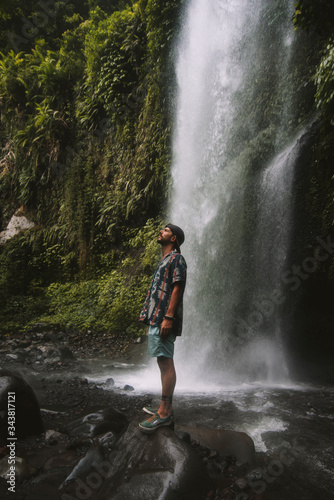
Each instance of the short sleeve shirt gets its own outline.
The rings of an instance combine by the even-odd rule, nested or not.
[[[175,250],[160,260],[154,273],[150,287],[139,320],[148,325],[155,326],[159,326],[162,322],[168,308],[172,293],[173,285],[178,282],[186,284],[186,279],[187,267],[185,258]],[[181,335],[182,327],[182,312],[183,306],[181,302],[176,313],[173,328],[174,335]]]

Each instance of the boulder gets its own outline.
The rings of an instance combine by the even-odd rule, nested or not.
[[[112,432],[119,433],[125,428],[128,422],[126,416],[122,413],[110,407],[100,411],[90,414],[71,423],[66,427],[65,432],[71,437],[76,437],[84,435],[89,437],[93,437],[104,434],[108,432]]]
[[[106,387],[114,387],[115,383],[114,379],[110,377],[110,378],[107,379],[105,383]]]
[[[45,439],[46,443],[53,445],[55,445],[59,442],[67,440],[67,435],[51,429],[47,429],[45,433]]]
[[[64,487],[68,483],[72,481],[77,481],[86,477],[87,477],[87,474],[91,473],[95,470],[99,471],[98,470],[106,463],[105,450],[101,445],[96,445],[91,447],[85,455],[75,466],[71,472],[60,486],[60,489]]]
[[[226,457],[231,456],[235,457],[239,462],[253,464],[255,460],[255,447],[252,438],[243,432],[208,428],[192,427],[177,427],[178,431],[189,433],[192,439],[197,441],[204,446],[212,450],[219,452],[219,454]]]
[[[127,384],[123,387],[123,391],[124,390],[129,392],[134,391],[134,387]]]
[[[147,500],[198,500],[204,498],[211,486],[210,481],[204,466],[195,451],[180,439],[171,429],[164,427],[157,429],[152,435],[146,435],[141,432],[136,422],[132,422],[125,433],[121,436],[105,463],[100,463],[100,475],[105,478],[98,494],[98,500],[107,500],[111,498],[115,500],[137,500],[143,498]]]
[[[5,231],[0,232],[0,245],[5,245],[7,241],[16,235],[29,229],[35,227],[35,223],[27,219],[24,214],[24,211],[21,206],[11,218],[9,222]]]
[[[15,437],[19,439],[24,439],[29,436],[43,433],[44,429],[39,404],[31,386],[25,381],[19,373],[7,370],[0,370],[0,442],[6,442],[8,435],[8,411],[15,411]]]
[[[75,357],[71,350],[66,346],[61,346],[59,347],[60,359],[63,361],[67,361],[74,360],[75,358]]]
[[[13,353],[9,353],[5,354],[4,359],[8,362],[13,362],[22,363],[25,361],[26,357],[22,353],[18,353],[17,351]]]

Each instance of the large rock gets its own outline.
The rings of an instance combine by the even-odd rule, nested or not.
[[[60,487],[60,489],[64,487],[68,483],[72,481],[80,482],[83,479],[88,477],[89,473],[94,474],[93,470],[98,471],[103,470],[103,467],[106,462],[105,450],[106,449],[99,445],[95,445],[90,448],[86,454],[75,466],[71,472]],[[102,477],[100,481],[102,484]]]
[[[142,434],[136,422],[132,422],[127,431],[121,437],[105,463],[100,465],[101,469],[100,473],[107,475],[97,497],[100,500],[125,500],[136,500],[140,499],[151,500],[198,500],[203,498],[210,488],[210,481],[204,466],[195,451],[174,434],[172,430],[166,427],[159,428],[151,435]]]
[[[0,370],[0,441],[5,445],[8,435],[8,410],[15,413],[10,413],[11,417],[15,416],[15,422],[11,419],[15,428],[15,437],[19,439],[24,439],[29,436],[43,433],[44,429],[38,401],[31,387],[22,377],[19,373],[14,372],[7,370]]]
[[[126,416],[122,413],[110,407],[85,416],[67,425],[64,431],[71,437],[84,436],[93,437],[109,432],[113,432],[117,434],[124,430],[128,422]]]
[[[210,449],[218,452],[223,456],[233,456],[240,462],[253,464],[255,460],[255,447],[252,438],[243,432],[208,428],[192,427],[178,427],[178,431],[187,432],[190,434],[191,438]]]
[[[20,233],[32,228],[35,227],[35,223],[29,220],[25,217],[23,208],[21,207],[12,217],[9,222],[5,231],[0,232],[0,245],[5,245],[5,243],[13,237]]]

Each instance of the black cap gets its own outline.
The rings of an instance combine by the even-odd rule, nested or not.
[[[179,227],[170,223],[165,226],[168,227],[176,237],[176,242],[178,249],[179,251],[181,246],[185,240],[185,238],[183,230]]]

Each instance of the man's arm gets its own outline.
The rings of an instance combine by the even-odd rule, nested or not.
[[[173,287],[172,293],[168,309],[166,313],[166,316],[173,318],[182,299],[184,290],[184,282],[176,282]],[[161,325],[160,333],[162,337],[167,337],[172,332],[173,324],[173,320],[164,318]]]

